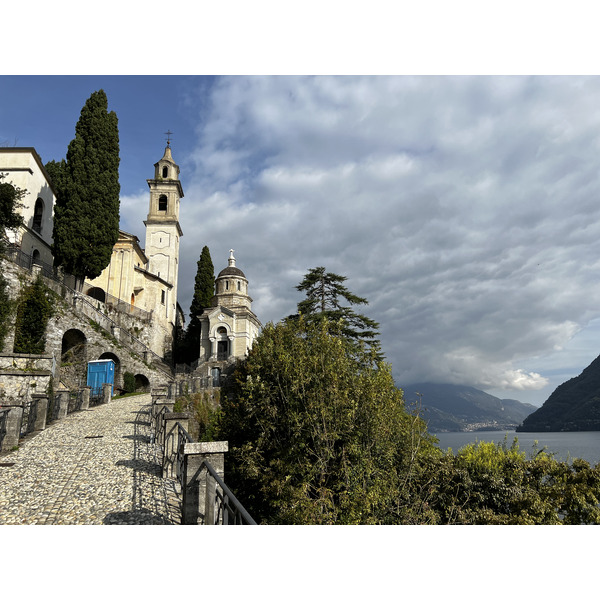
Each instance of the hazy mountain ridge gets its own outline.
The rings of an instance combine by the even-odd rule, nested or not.
[[[404,392],[405,403],[409,407],[420,407],[421,415],[427,423],[430,432],[493,430],[513,429],[522,423],[527,416],[535,411],[537,407],[511,399],[501,399],[472,387],[452,384],[420,383],[405,386],[400,385]]]
[[[600,431],[600,355],[577,376],[559,385],[540,408],[527,417],[518,431],[527,432],[550,431]]]

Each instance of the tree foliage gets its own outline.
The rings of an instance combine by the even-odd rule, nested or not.
[[[120,187],[118,178],[119,156],[119,145],[117,117],[112,110],[109,114],[107,97],[102,89],[91,94],[83,108],[75,129],[75,137],[69,144],[66,161],[48,163],[46,167],[57,194],[54,218],[53,243],[54,263],[79,278],[96,278],[110,262],[113,247],[118,238],[119,218],[119,197]]]
[[[14,345],[13,351],[17,353],[40,354],[44,352],[46,340],[45,338],[48,321],[53,312],[52,303],[47,289],[39,276],[35,282],[23,290],[17,304]]]
[[[511,445],[481,442],[463,447],[455,456],[450,452],[437,457],[430,463],[428,473],[430,494],[429,501],[430,514],[434,523],[451,524],[600,524],[600,463],[593,468],[583,459],[576,459],[571,462],[560,461],[544,451],[537,451],[529,458],[520,450],[517,441]]]
[[[21,205],[21,200],[27,192],[7,182],[2,181],[6,176],[0,172],[0,250],[3,250],[5,243],[5,229],[13,230],[19,228],[23,223],[23,217],[18,213],[18,209]]]
[[[254,343],[247,359],[237,367],[231,386],[222,397],[221,434],[230,443],[228,479],[254,518],[265,523],[392,523],[411,519],[408,514],[421,509],[409,500],[418,482],[419,460],[433,450],[432,438],[427,434],[424,422],[405,410],[401,390],[395,387],[389,366],[377,361],[373,350],[364,350],[358,358],[352,341],[331,333],[328,319],[308,320],[301,316],[275,325],[268,324]]]
[[[6,230],[15,230],[23,224],[23,218],[18,212],[22,199],[27,192],[7,182],[3,182],[5,175],[0,172],[0,256],[4,253],[6,245]],[[4,341],[9,330],[9,317],[13,309],[13,303],[9,297],[8,288],[8,283],[0,271],[0,349],[2,349]]]
[[[223,390],[217,436],[229,440],[228,484],[258,523],[280,524],[600,524],[600,463],[593,468],[583,459],[565,463],[536,448],[528,458],[518,445],[483,443],[464,446],[457,454],[440,450],[421,419],[405,408],[402,391],[395,387],[389,365],[378,360],[374,349],[358,348],[352,340],[339,335],[326,319],[308,321],[302,315],[275,325],[267,323],[245,361],[240,362]]]
[[[380,344],[377,339],[379,323],[355,311],[352,306],[360,304],[368,304],[367,300],[352,293],[343,284],[348,278],[332,273],[326,272],[324,267],[316,267],[308,271],[303,280],[295,289],[306,293],[306,298],[297,304],[298,313],[305,316],[307,320],[312,321],[325,319],[338,325],[340,334],[352,340],[361,341],[377,350],[380,358],[384,358],[380,352]],[[351,306],[343,305],[344,301]]]

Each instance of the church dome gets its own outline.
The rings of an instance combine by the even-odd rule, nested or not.
[[[235,259],[233,254],[233,250],[230,250],[230,256],[228,260],[228,266],[222,270],[219,274],[217,278],[226,277],[241,277],[246,279],[245,275],[242,270],[235,266]]]
[[[240,269],[236,267],[232,267],[228,266],[219,273],[218,277],[235,276],[240,277],[244,277],[245,279],[245,274]]]

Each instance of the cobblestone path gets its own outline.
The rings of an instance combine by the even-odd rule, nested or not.
[[[71,414],[30,439],[24,437],[19,450],[0,456],[0,463],[14,463],[14,466],[0,466],[0,524],[180,524],[180,504],[171,479],[162,479],[154,445],[149,443],[151,396],[147,394],[114,400],[109,403]]]

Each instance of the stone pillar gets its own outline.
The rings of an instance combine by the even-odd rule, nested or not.
[[[2,443],[2,450],[7,451],[12,449],[19,444],[21,424],[22,424],[23,410],[23,406],[12,406],[8,407],[4,406],[4,408],[11,408],[7,415],[6,426],[6,433]]]
[[[209,524],[214,504],[214,481],[203,464],[206,459],[221,478],[224,479],[224,456],[228,449],[228,441],[186,443],[184,447],[185,462],[184,483],[182,509],[182,524]]]
[[[178,424],[182,426],[187,432],[189,424],[189,413],[173,413],[171,412],[163,415],[164,424],[163,433],[163,439],[158,442],[164,450],[163,454],[162,469],[162,477],[175,477],[177,474],[176,464],[178,447]]]
[[[90,396],[91,390],[90,386],[86,386],[82,388],[81,388],[79,392],[81,395],[81,403],[80,410],[88,410],[89,408]]]
[[[110,403],[110,402],[112,398],[112,385],[109,383],[103,383],[102,386],[102,403],[105,404]]]
[[[34,426],[34,431],[41,431],[45,429],[46,425],[47,412],[48,404],[48,396],[45,394],[32,394],[32,401],[37,401],[36,412],[36,418]]]
[[[57,417],[57,421],[59,419],[65,418],[68,412],[69,398],[70,394],[68,390],[62,390],[55,393],[55,401],[59,401],[59,408]]]

